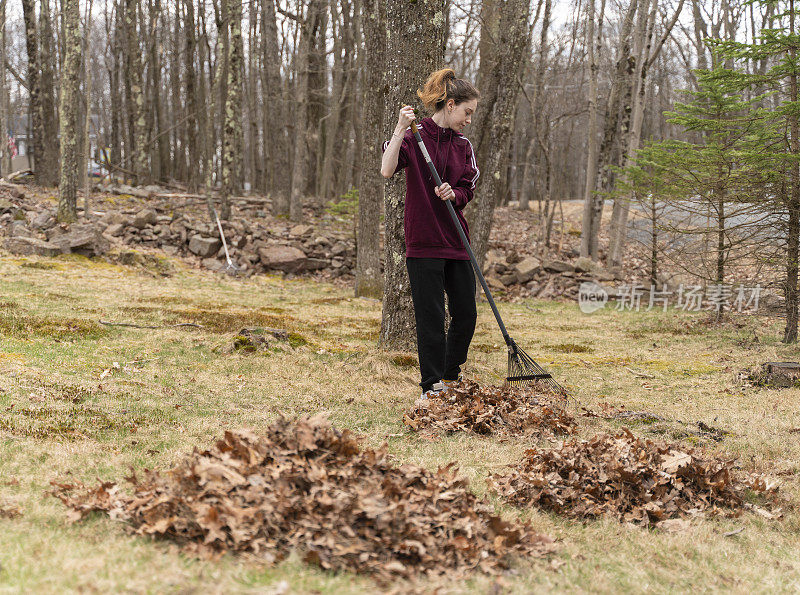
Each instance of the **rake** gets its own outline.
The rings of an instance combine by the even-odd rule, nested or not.
[[[457,216],[451,201],[447,199],[446,205],[485,294],[498,324],[508,350],[508,373],[505,381],[509,386],[526,387],[546,386],[555,393],[566,398],[568,393],[547,371],[534,361],[509,335],[503,322],[484,277],[477,262],[463,228]],[[437,187],[442,186],[442,181],[435,167],[420,135],[416,122],[412,121],[411,125],[412,131]]]
[[[239,272],[239,268],[230,258],[226,240],[224,234],[221,223],[215,208],[212,206],[212,210],[215,217],[218,228],[223,245],[226,258],[227,264],[224,270],[225,273],[232,276],[236,276]]]

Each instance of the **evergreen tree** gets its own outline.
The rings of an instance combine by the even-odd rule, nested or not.
[[[770,28],[764,28],[752,43],[718,41],[711,44],[712,49],[732,61],[743,60],[769,64],[764,71],[739,71],[728,77],[728,84],[743,90],[765,91],[771,93],[772,110],[769,116],[774,127],[780,131],[775,141],[765,148],[759,168],[762,174],[768,175],[769,181],[764,184],[764,196],[772,200],[771,211],[776,225],[785,271],[783,286],[785,297],[786,319],[783,341],[787,343],[796,342],[798,337],[798,257],[800,253],[800,132],[798,88],[800,38],[797,32],[799,15],[795,0],[758,0],[755,4],[773,10],[775,15]]]
[[[696,137],[696,142],[671,140],[647,145],[638,152],[635,165],[626,172],[627,183],[619,185],[617,192],[635,192],[648,213],[661,204],[666,213],[658,227],[664,231],[681,236],[683,246],[675,263],[688,272],[720,286],[729,281],[730,265],[739,259],[751,257],[753,245],[757,240],[767,205],[764,190],[770,180],[770,170],[762,171],[762,165],[778,136],[770,113],[755,106],[762,97],[745,99],[736,81],[738,74],[722,67],[711,71],[697,71],[698,90],[685,92],[691,101],[676,104],[675,111],[666,113],[670,121]],[[656,243],[654,239],[651,276],[655,279],[655,255]]]

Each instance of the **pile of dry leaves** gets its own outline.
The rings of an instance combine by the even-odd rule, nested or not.
[[[143,477],[128,477],[134,488],[133,495],[124,494],[115,483],[103,483],[92,489],[80,484],[55,484],[54,494],[70,508],[70,517],[76,521],[97,510],[130,524],[136,534],[170,538],[185,546],[188,551],[213,557],[227,552],[248,554],[268,561],[280,560],[295,549],[307,560],[328,569],[348,569],[386,580],[425,573],[431,576],[477,569],[492,573],[506,567],[509,554],[542,556],[553,548],[550,538],[534,533],[529,526],[507,523],[467,489],[467,481],[457,476],[452,464],[434,473],[413,465],[393,466],[385,449],[360,449],[355,438],[347,430],[339,431],[321,416],[293,421],[277,420],[263,437],[245,432],[229,432],[209,450],[193,452],[167,473],[145,470]]]
[[[488,479],[490,487],[509,501],[518,505],[534,505],[564,515],[585,518],[608,514],[626,522],[649,525],[665,520],[686,517],[705,512],[735,515],[745,506],[744,496],[749,489],[774,497],[777,490],[759,476],[737,479],[732,472],[733,461],[714,458],[698,450],[679,445],[638,439],[628,429],[624,428],[616,434],[600,434],[586,441],[571,440],[554,449],[541,450],[535,448],[527,451],[522,461],[507,474],[495,474]]]
[[[529,433],[561,435],[571,434],[576,427],[576,421],[564,410],[561,396],[543,392],[535,395],[531,390],[507,386],[482,386],[472,381],[466,380],[445,391],[432,397],[424,403],[419,402],[403,416],[403,423],[415,431],[434,433],[451,433],[462,431],[505,437]]]

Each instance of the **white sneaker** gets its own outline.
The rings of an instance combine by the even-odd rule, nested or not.
[[[423,392],[415,404],[416,406],[420,406],[427,407],[430,401],[430,397],[437,396],[445,392],[448,388],[442,382],[438,382],[433,384],[429,390]]]
[[[429,390],[423,392],[420,398],[423,399],[428,399],[429,397],[438,395],[443,392],[447,390],[448,386],[443,382],[445,381],[441,381],[433,384]]]

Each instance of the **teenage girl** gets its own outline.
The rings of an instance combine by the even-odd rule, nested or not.
[[[470,261],[444,201],[451,201],[461,224],[469,237],[463,209],[472,198],[479,173],[470,141],[461,134],[477,108],[479,91],[466,80],[456,78],[453,70],[445,68],[432,73],[417,94],[432,115],[419,121],[420,134],[443,183],[437,188],[409,126],[416,118],[412,108],[406,105],[400,110],[397,125],[391,139],[384,143],[381,173],[386,179],[405,168],[406,192],[404,223],[407,268],[415,313],[422,394],[426,398],[446,388],[447,384],[458,380],[462,366],[465,362],[476,324],[475,279]],[[445,293],[450,316],[450,325],[445,335]]]

